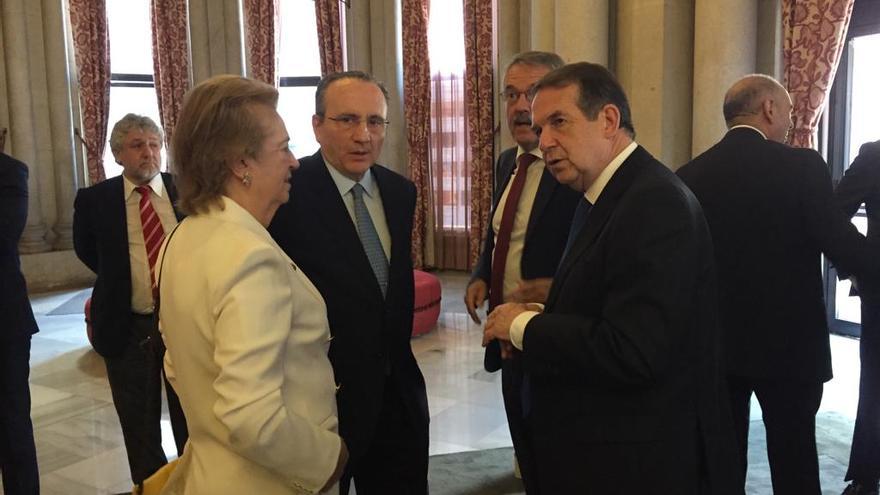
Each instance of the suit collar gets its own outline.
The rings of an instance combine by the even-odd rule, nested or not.
[[[590,211],[585,226],[579,234],[567,256],[562,261],[556,275],[551,293],[548,297],[548,302],[554,299],[557,288],[568,274],[573,263],[590,247],[601,232],[611,216],[620,198],[631,185],[642,168],[641,165],[651,159],[651,155],[641,146],[637,146],[620,166],[608,182]]]
[[[614,157],[593,182],[584,194],[586,198],[590,203],[595,205],[606,186],[610,182],[614,175],[627,158],[631,155],[638,145],[634,140]]]

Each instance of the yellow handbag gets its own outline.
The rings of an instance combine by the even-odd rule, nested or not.
[[[166,464],[156,472],[145,480],[140,486],[136,486],[133,488],[132,495],[159,495],[174,470],[179,462],[179,458]]]

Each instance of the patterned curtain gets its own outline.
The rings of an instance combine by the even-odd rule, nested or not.
[[[104,180],[103,156],[106,143],[109,108],[110,78],[110,52],[106,12],[104,0],[69,0],[69,10],[80,91],[82,122],[83,130],[79,137],[86,148],[89,184],[94,184]]]
[[[469,267],[473,265],[478,258],[482,245],[482,237],[486,230],[491,207],[492,184],[494,152],[493,124],[494,120],[493,101],[493,77],[494,65],[493,42],[493,0],[464,0],[464,22],[466,69],[465,76],[465,92],[467,111],[469,140],[471,148],[471,217],[469,243]]]
[[[792,97],[794,126],[790,144],[797,147],[815,147],[813,137],[819,121],[824,103],[829,93],[845,43],[847,29],[853,8],[854,0],[783,0],[783,24],[784,46],[783,52],[784,84]]]
[[[417,189],[417,196],[412,237],[412,254],[414,266],[419,269],[425,265],[426,223],[430,206],[430,177],[428,165],[428,142],[430,130],[430,79],[427,37],[428,21],[428,0],[402,0],[402,20],[404,96],[404,113],[406,124],[408,148],[408,160],[411,178]]]
[[[245,37],[250,76],[271,85],[276,87],[277,53],[278,38],[276,35],[278,23],[278,7],[277,0],[244,0]]]
[[[151,0],[152,43],[153,53],[154,79],[159,109],[160,119],[165,135],[166,146],[170,146],[175,126],[183,103],[183,99],[191,84],[189,43],[188,39],[187,4],[186,0]],[[169,163],[169,169],[173,169],[173,163]]]
[[[340,0],[315,0],[318,39],[319,45],[322,75],[343,71],[345,64],[342,46],[343,42],[342,20],[340,8]],[[406,24],[406,17],[404,13],[404,27]],[[404,40],[408,39],[404,34]]]

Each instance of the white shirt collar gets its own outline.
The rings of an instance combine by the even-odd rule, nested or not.
[[[154,194],[160,197],[164,196],[164,185],[161,173],[157,173],[146,185],[152,190]],[[123,174],[122,174],[124,190],[124,196],[127,201],[137,186]]]
[[[739,128],[745,128],[750,129],[758,133],[766,140],[767,136],[759,129],[755,127],[745,124],[741,124],[730,127],[728,131]]]
[[[633,152],[637,148],[637,144],[634,140],[618,154],[605,168],[596,179],[588,188],[584,194],[584,196],[591,204],[595,205],[599,197],[607,184],[622,164]]]
[[[376,184],[374,180],[370,169],[364,174],[360,181],[355,181],[344,175],[340,172],[326,160],[324,156],[324,162],[334,182],[338,189],[341,196],[345,196],[356,183],[360,183],[369,197],[374,197]]]

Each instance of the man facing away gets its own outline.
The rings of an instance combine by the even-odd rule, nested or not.
[[[176,194],[170,174],[160,173],[161,160],[162,130],[148,117],[128,113],[113,128],[110,138],[111,151],[123,171],[121,175],[78,191],[75,201],[73,231],[75,251],[80,260],[97,274],[91,305],[94,348],[104,359],[113,400],[121,426],[133,483],[139,484],[168,462],[161,444],[161,388],[162,358],[151,338],[155,331],[153,290],[158,268],[155,263],[162,240],[183,217],[173,206]],[[165,381],[171,422],[178,454],[182,454],[187,437],[186,423],[178,399],[171,386]]]
[[[792,126],[790,95],[777,81],[765,75],[749,75],[734,83],[725,95],[723,113],[729,130],[720,142],[679,169],[678,174],[700,200],[712,234],[719,285],[718,296],[728,390],[739,451],[739,469],[746,475],[750,399],[754,392],[761,406],[767,437],[767,448],[774,494],[821,494],[815,438],[815,416],[821,401],[824,382],[832,377],[829,338],[823,294],[820,254],[825,254],[838,268],[860,276],[876,268],[866,241],[833,204],[831,180],[825,162],[815,150],[788,147],[784,143]]]
[[[385,138],[388,95],[384,87],[366,72],[354,71],[326,75],[316,89],[316,109],[311,123],[321,149],[313,155],[300,160],[300,168],[292,175],[290,201],[279,209],[269,228],[276,241],[317,287],[326,302],[332,340],[329,355],[338,385],[337,400],[341,433],[351,455],[340,485],[340,493],[347,494],[353,478],[358,495],[401,493],[414,494],[427,493],[428,437],[428,413],[425,383],[410,346],[414,306],[414,286],[411,253],[411,234],[416,194],[415,186],[408,180],[376,163]]]
[[[586,62],[568,65],[547,74],[537,83],[532,108],[533,120],[545,161],[558,181],[584,194],[572,220],[571,237],[544,306],[507,302],[489,314],[483,343],[501,338],[521,351],[530,400],[524,401],[541,493],[664,494],[737,493],[731,467],[732,455],[723,455],[730,424],[725,424],[718,383],[714,272],[710,236],[697,200],[669,170],[633,141],[634,129],[626,95],[616,79],[602,66]]]
[[[556,181],[545,165],[536,135],[532,129],[530,93],[535,83],[548,72],[563,65],[562,59],[554,53],[540,52],[525,52],[515,56],[506,70],[502,95],[505,102],[508,128],[517,145],[501,153],[496,166],[497,184],[495,198],[483,249],[465,293],[464,299],[468,312],[475,323],[481,323],[477,311],[488,297],[490,311],[503,302],[544,302],[565,245],[575,206],[581,195]],[[533,478],[531,451],[528,446],[521,405],[522,363],[519,351],[505,353],[511,358],[502,360],[499,341],[494,341],[486,347],[484,363],[487,371],[502,370],[502,389],[511,437],[526,492],[530,494],[539,493]]]
[[[858,294],[861,300],[860,374],[859,399],[848,470],[844,480],[853,482],[844,490],[843,495],[877,495],[880,476],[880,284],[875,280],[868,279],[858,281]],[[867,238],[875,242],[880,238],[880,141],[862,144],[858,155],[846,172],[835,191],[835,202],[847,217],[851,218],[858,210],[861,205],[865,205],[868,223]]]

